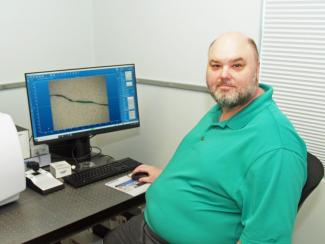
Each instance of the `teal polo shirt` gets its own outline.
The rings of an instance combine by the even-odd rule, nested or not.
[[[301,192],[306,180],[306,146],[284,114],[279,109],[272,99],[272,87],[265,85],[259,85],[265,92],[238,113],[226,121],[218,122],[218,118],[221,114],[220,108],[217,104],[211,109],[182,141],[167,166],[147,191],[146,200],[145,219],[152,230],[161,237],[170,243],[185,244],[195,243],[234,244],[239,240],[244,244],[266,244],[270,243],[287,244],[291,243],[291,238]]]

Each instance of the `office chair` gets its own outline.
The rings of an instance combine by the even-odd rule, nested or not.
[[[320,182],[324,176],[324,169],[323,165],[319,159],[317,157],[312,154],[308,152],[307,155],[307,180],[303,188],[300,200],[298,205],[298,209],[300,208],[305,200],[310,194],[317,186]]]

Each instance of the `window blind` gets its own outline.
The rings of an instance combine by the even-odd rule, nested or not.
[[[261,69],[260,78],[261,82],[272,85],[274,89],[274,99],[282,110],[289,118],[293,123],[296,129],[305,141],[307,145],[308,151],[317,156],[325,167],[325,0],[264,0],[263,10],[260,52],[261,60]]]

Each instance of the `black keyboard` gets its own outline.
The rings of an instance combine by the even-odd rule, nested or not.
[[[123,159],[106,164],[91,168],[86,169],[79,172],[74,173],[71,175],[64,177],[63,178],[65,182],[77,188],[103,179],[127,172],[134,169],[135,168],[140,165],[141,165],[141,163],[137,161],[130,158],[126,158],[124,159]]]

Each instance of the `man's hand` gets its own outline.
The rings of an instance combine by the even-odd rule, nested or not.
[[[139,179],[139,182],[150,183],[152,183],[160,174],[162,170],[156,167],[143,164],[134,169],[132,173],[133,174],[141,172],[147,173],[148,175],[147,177],[143,177]]]

